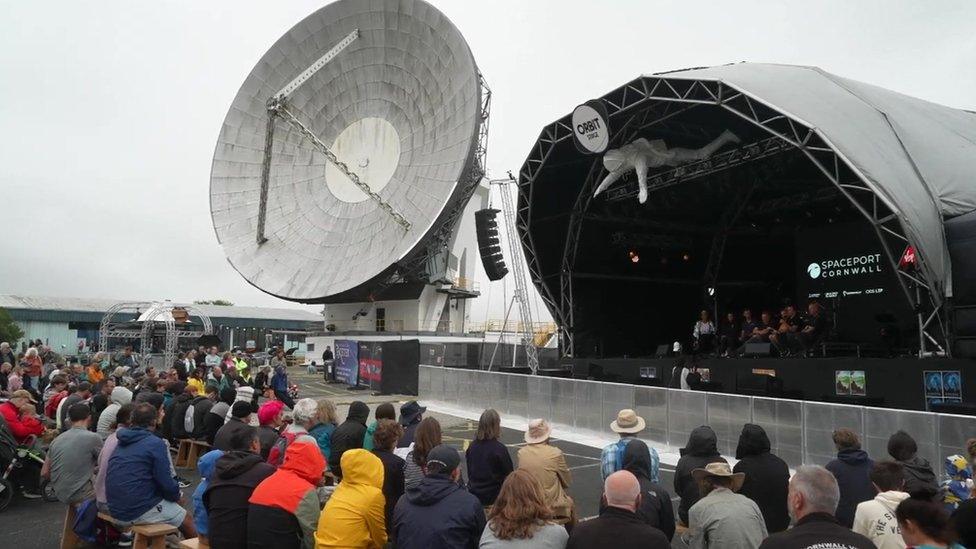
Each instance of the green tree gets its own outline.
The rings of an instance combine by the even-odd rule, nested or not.
[[[22,330],[13,320],[10,314],[4,308],[0,308],[0,341],[8,342],[13,346],[24,336],[24,332]]]
[[[235,304],[227,300],[221,299],[216,299],[212,300],[198,300],[194,301],[194,304],[203,305],[228,306],[232,306]]]

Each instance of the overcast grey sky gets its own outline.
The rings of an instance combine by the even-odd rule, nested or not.
[[[187,300],[218,297],[249,305],[293,306],[247,285],[225,261],[210,224],[208,193],[211,160],[220,124],[241,82],[268,47],[290,27],[326,2],[322,1],[35,1],[0,0],[0,251],[0,293],[39,295]],[[542,126],[581,103],[643,73],[739,61],[805,64],[951,106],[976,110],[976,1],[756,1],[720,2],[516,0],[433,0],[464,34],[493,92],[488,164],[495,176],[519,168]],[[492,292],[491,317],[502,315],[501,289]]]

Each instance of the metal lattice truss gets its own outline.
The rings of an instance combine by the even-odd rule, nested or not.
[[[925,354],[928,343],[940,352],[948,354],[946,317],[943,313],[944,300],[936,285],[926,279],[925,257],[915,256],[921,267],[912,274],[897,267],[901,252],[892,245],[913,245],[892,205],[869,187],[867,178],[843,155],[837,152],[822,132],[736,88],[720,81],[691,79],[663,75],[639,77],[601,98],[615,129],[607,148],[618,148],[652,127],[674,133],[695,134],[696,130],[673,119],[688,110],[704,106],[723,109],[769,133],[771,138],[655,175],[650,180],[649,189],[661,189],[691,178],[697,178],[760,158],[790,150],[799,150],[870,223],[881,244],[891,269],[898,274],[898,282],[911,307],[918,312],[920,355]],[[581,230],[596,186],[606,173],[599,156],[592,157],[584,183],[570,212],[567,236],[560,269],[560,299],[556,300],[545,284],[532,236],[528,229],[532,216],[532,184],[558,144],[574,139],[571,117],[567,115],[544,128],[519,174],[519,193],[518,226],[530,273],[544,300],[559,324],[561,351],[564,356],[574,356],[575,318],[573,282]],[[619,188],[610,199],[620,200],[635,192]]]
[[[212,321],[209,317],[193,305],[164,302],[123,302],[114,305],[107,311],[100,322],[99,339],[99,350],[110,351],[109,342],[114,339],[132,339],[139,338],[141,352],[144,356],[149,354],[157,325],[162,322],[165,329],[164,358],[163,364],[171,364],[175,358],[179,338],[197,338],[201,336],[214,334]],[[183,309],[190,315],[198,317],[203,327],[202,331],[178,329],[172,315],[173,309]],[[132,313],[137,317],[144,316],[143,320],[138,330],[132,328],[131,321],[118,321],[117,316],[121,313]]]

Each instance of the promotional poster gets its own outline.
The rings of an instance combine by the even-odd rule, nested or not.
[[[356,386],[358,382],[359,363],[358,354],[359,346],[357,342],[349,340],[335,340],[335,378],[351,386]]]

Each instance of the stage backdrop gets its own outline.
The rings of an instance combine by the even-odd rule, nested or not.
[[[383,353],[384,363],[382,369],[381,392],[385,394],[395,394],[418,395],[418,382],[421,345],[418,340],[404,340],[383,342]]]
[[[796,259],[797,303],[803,307],[810,300],[815,299],[824,304],[840,341],[881,343],[881,327],[896,326],[902,330],[911,328],[912,318],[905,298],[875,233],[866,222],[852,222],[804,230],[796,234]]]
[[[351,386],[356,386],[358,382],[359,363],[358,354],[359,345],[356,341],[348,340],[335,340],[335,373],[336,379],[345,383]]]

